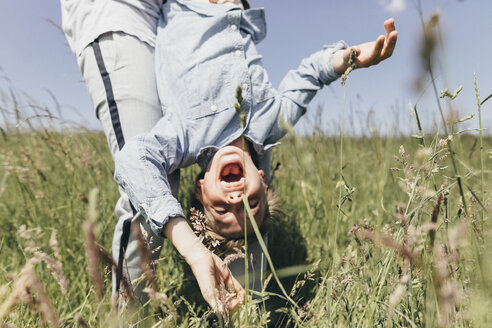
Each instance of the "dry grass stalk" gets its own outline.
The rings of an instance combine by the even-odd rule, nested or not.
[[[199,239],[208,249],[220,256],[225,252],[219,249],[221,245],[221,241],[226,240],[223,236],[221,236],[211,229],[211,225],[207,225],[207,216],[201,211],[191,207],[190,212],[190,219],[192,228]],[[224,240],[216,239],[220,238]]]
[[[77,322],[78,325],[83,328],[90,328],[90,327],[86,321],[85,321],[80,313],[76,313],[74,317],[74,321]]]
[[[37,259],[44,262],[47,266],[51,273],[53,277],[60,287],[63,295],[67,297],[68,289],[68,282],[63,273],[63,268],[61,262],[54,259],[43,252],[39,251],[35,251],[33,255]]]
[[[235,293],[229,293],[226,289],[224,285],[222,285],[221,287],[220,285],[217,301],[217,305],[216,309],[214,309],[217,314],[221,316],[225,327],[229,326],[230,320],[230,314],[228,310],[227,304],[235,297]]]
[[[388,317],[387,321],[389,327],[390,326],[396,307],[399,303],[402,297],[406,295],[407,289],[407,284],[410,278],[411,277],[408,274],[402,275],[396,288],[392,294],[390,295],[388,303]]]
[[[300,319],[307,320],[313,319],[318,322],[319,316],[314,309],[311,303],[311,300],[308,300],[303,306],[297,309],[297,313],[298,313]]]
[[[50,246],[54,253],[55,254],[55,258],[60,262],[62,262],[61,254],[56,236],[56,231],[53,231],[50,237],[50,241],[49,242]]]
[[[231,263],[239,259],[243,259],[245,258],[245,254],[238,248],[233,248],[233,253],[228,254],[223,260],[224,264],[228,266]]]
[[[36,293],[36,303],[38,310],[42,317],[44,321],[48,323],[52,327],[58,327],[58,319],[54,308],[49,299],[43,286],[41,282],[34,272],[32,268],[29,271],[29,277],[28,284],[31,289]]]
[[[154,307],[157,307],[159,303],[160,304],[164,304],[172,316],[176,317],[179,315],[178,314],[172,301],[166,294],[157,292],[157,291],[151,288],[144,288],[142,292],[146,293],[153,302],[154,303]]]
[[[447,255],[445,244],[440,246],[437,256],[437,260],[433,272],[434,287],[439,300],[439,312],[440,312],[438,325],[443,328],[448,326],[449,317],[453,311],[457,294],[457,285],[449,280],[449,275],[448,268],[449,260]]]
[[[146,239],[142,233],[141,229],[139,224],[132,224],[132,231],[137,241],[137,249],[140,256],[140,265],[143,272],[148,282],[150,282],[152,290],[157,290],[157,281],[154,270],[152,264],[152,254]]]
[[[36,259],[30,259],[21,271],[18,277],[14,280],[12,290],[9,296],[0,307],[0,327],[5,327],[4,319],[16,305],[22,302],[26,303],[32,311],[38,312],[41,316],[43,321],[47,323],[51,327],[59,327],[58,318],[56,312],[47,295],[44,287],[34,271],[34,264],[39,261]]]
[[[358,232],[361,229],[369,231],[373,231],[373,227],[366,224],[356,224],[349,230],[348,235],[353,235],[356,242],[358,246],[359,250],[361,250],[362,244],[359,237]]]
[[[130,301],[134,299],[133,290],[129,281],[125,275],[121,275],[119,278],[123,292],[121,293],[122,297],[128,301]],[[103,249],[99,247],[97,249],[99,257],[102,261],[111,266],[116,273],[120,272],[122,271],[118,270],[118,266],[114,261],[112,257]],[[115,304],[117,303],[116,300],[118,299],[118,295],[115,295]]]
[[[271,273],[270,273],[266,279],[265,280],[262,287],[262,291],[263,293],[266,289],[273,276]]]
[[[315,262],[311,269],[304,274],[303,279],[297,281],[292,288],[289,296],[293,297],[296,293],[299,290],[305,285],[307,281],[314,281],[315,274],[314,272],[318,266],[320,262],[319,260]]]
[[[26,241],[26,246],[24,249],[26,253],[32,253],[35,263],[44,262],[50,271],[51,274],[60,287],[63,295],[67,297],[68,291],[68,281],[64,275],[61,254],[56,237],[56,233],[54,230],[50,238],[49,244],[54,254],[54,258],[48,255],[44,250],[47,247],[39,241],[43,235],[42,231],[39,227],[32,229],[27,229],[25,225],[21,225],[18,230],[19,236]]]
[[[19,298],[22,293],[25,293],[26,285],[27,287],[28,276],[24,274],[23,276],[22,274],[14,281],[12,290],[9,296],[3,302],[0,307],[0,328],[5,326],[5,322],[4,324],[4,319],[11,311],[19,301]],[[29,265],[29,261],[27,265],[25,266]],[[23,271],[26,269],[24,267]]]
[[[99,248],[96,244],[94,233],[94,221],[86,220],[83,224],[83,229],[86,242],[86,246],[87,268],[89,276],[93,283],[98,300],[101,301],[103,296],[103,283],[99,268],[100,260],[99,252]]]
[[[360,233],[362,237],[373,242],[392,249],[396,251],[401,256],[405,259],[408,259],[412,265],[420,266],[422,262],[420,256],[416,252],[406,245],[400,244],[395,241],[392,236],[384,235],[379,235],[374,233],[370,231],[365,230]]]
[[[404,208],[401,206],[400,205],[399,210],[400,220],[402,224],[403,228],[403,245],[407,246],[408,244],[408,227],[406,217],[405,219]]]
[[[434,206],[431,218],[431,222],[434,224],[437,224],[437,221],[440,210],[441,203],[443,198],[443,194],[441,192],[438,197]],[[434,247],[435,236],[436,232],[434,229],[430,229],[429,232],[430,241],[431,249]]]
[[[449,231],[448,246],[441,244],[436,255],[436,262],[433,268],[433,276],[434,288],[438,299],[439,307],[439,327],[446,327],[451,326],[449,320],[455,311],[455,305],[458,298],[458,294],[459,288],[457,282],[457,261],[459,258],[459,247],[465,238],[466,234],[462,233],[467,230],[467,226],[466,222],[462,222]]]

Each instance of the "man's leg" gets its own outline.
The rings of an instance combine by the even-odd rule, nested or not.
[[[117,32],[104,34],[85,49],[79,60],[79,64],[88,89],[96,109],[96,113],[101,122],[111,152],[113,156],[124,146],[126,140],[137,134],[148,132],[162,116],[161,108],[158,97],[155,81],[153,49],[147,44],[134,37]],[[133,235],[131,226],[136,224],[140,226],[146,231],[154,260],[159,256],[159,250],[164,238],[154,234],[146,223],[141,220],[131,205],[126,195],[121,190],[121,196],[116,205],[115,212],[118,219],[115,229],[113,243],[113,257],[121,272],[133,280],[141,276],[142,272],[138,250],[138,243]],[[113,293],[120,290],[120,274],[113,272]],[[144,302],[147,298],[141,293],[142,285],[134,286],[135,294],[139,300]],[[176,192],[179,183],[179,175],[169,181]]]

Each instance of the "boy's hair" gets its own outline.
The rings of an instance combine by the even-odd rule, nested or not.
[[[205,211],[201,202],[196,198],[193,192],[191,203],[192,207],[190,211],[190,218],[194,231],[202,238],[202,242],[210,249],[220,256],[233,251],[236,248],[241,248],[245,243],[244,238],[231,238],[221,235],[213,217]],[[281,208],[281,199],[272,189],[268,188],[266,196],[267,203],[265,209],[266,213],[262,224],[259,229],[263,237],[269,230],[272,222],[284,214]],[[248,235],[248,243],[250,243],[256,239],[256,235],[253,233]],[[197,181],[200,178],[201,174],[197,177]]]

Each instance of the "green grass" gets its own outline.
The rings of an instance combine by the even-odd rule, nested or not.
[[[272,280],[266,290],[271,292],[265,302],[250,302],[248,320],[252,327],[270,320],[270,326],[326,327],[337,326],[391,326],[398,327],[421,326],[485,327],[492,318],[492,281],[487,273],[492,269],[490,245],[490,172],[484,169],[485,199],[481,199],[481,160],[476,137],[461,137],[462,154],[455,154],[461,169],[468,207],[466,216],[448,156],[440,159],[448,150],[437,146],[439,136],[426,136],[430,148],[426,152],[416,139],[374,137],[370,138],[344,138],[343,180],[339,173],[340,139],[314,135],[308,137],[288,136],[274,152],[273,164],[280,163],[274,174],[274,186],[283,198],[286,217],[273,224],[269,249],[276,269],[306,263],[318,263],[309,275],[302,273],[282,280],[289,293],[296,284],[296,290],[291,295],[301,309],[296,308],[278,296],[281,292]],[[112,208],[119,194],[112,178],[113,164],[102,134],[93,132],[57,133],[42,129],[28,133],[11,130],[2,137],[0,201],[0,287],[0,314],[24,266],[37,250],[56,260],[56,253],[49,241],[54,231],[59,246],[64,275],[69,283],[66,296],[45,262],[34,263],[34,273],[40,280],[62,326],[80,326],[81,318],[90,326],[108,326],[116,322],[114,309],[111,304],[109,268],[99,267],[104,280],[104,294],[100,304],[87,271],[83,225],[89,214],[89,202],[95,206],[96,242],[109,252],[115,220]],[[157,269],[158,289],[172,300],[172,308],[164,301],[159,306],[166,315],[161,326],[205,326],[213,324],[190,271],[167,242]],[[41,297],[34,291],[28,301],[20,298],[2,320],[16,326],[35,326],[43,322],[39,307],[34,301]],[[439,209],[434,247],[430,243],[428,225],[439,193],[445,198]],[[186,205],[196,168],[184,170],[180,198]],[[232,319],[232,323],[246,325],[244,312],[239,311]],[[411,256],[402,255],[394,244],[402,244]],[[484,149],[492,149],[492,139],[483,138]],[[334,227],[340,203],[340,220],[337,235]],[[99,191],[93,201],[89,196],[95,187]],[[382,238],[383,234],[395,241],[392,245]],[[485,159],[485,168],[490,167],[490,159]]]

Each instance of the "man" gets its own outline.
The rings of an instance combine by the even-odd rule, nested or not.
[[[113,157],[118,153],[128,139],[135,135],[148,132],[162,116],[162,112],[155,83],[154,62],[154,52],[157,24],[163,0],[122,0],[118,1],[106,0],[61,0],[62,18],[62,27],[71,48],[75,55],[85,83],[94,104],[96,115],[100,121]],[[142,275],[137,246],[137,242],[132,233],[131,225],[140,225],[147,233],[154,260],[159,256],[158,248],[163,242],[162,236],[154,234],[132,207],[125,193],[121,191],[121,196],[116,204],[115,211],[118,219],[114,233],[112,251],[114,260],[118,265],[119,272],[113,272],[113,293],[119,292],[121,273],[128,273],[130,282]],[[146,296],[142,292],[143,284],[134,287],[135,296],[142,302],[146,301]],[[171,178],[173,194],[177,196],[179,172]]]

